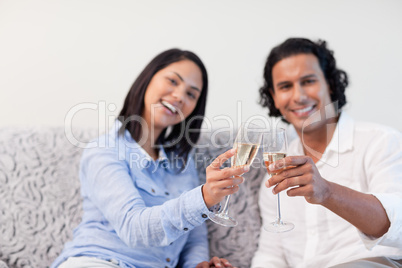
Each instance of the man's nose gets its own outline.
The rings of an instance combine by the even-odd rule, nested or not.
[[[303,86],[298,83],[296,83],[294,87],[294,92],[293,97],[294,101],[298,102],[302,102],[306,100],[307,98],[306,92],[305,91],[303,87]]]

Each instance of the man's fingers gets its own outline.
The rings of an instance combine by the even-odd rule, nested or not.
[[[287,195],[290,196],[304,196],[306,195],[306,191],[305,187],[296,187],[294,188],[293,188],[287,191]]]
[[[304,173],[302,168],[294,167],[296,168],[287,168],[279,173],[279,174],[272,176],[268,181],[268,183],[267,187],[270,187],[277,184],[282,182],[283,180],[291,178],[298,176],[302,176]]]
[[[297,166],[302,165],[309,161],[310,158],[305,156],[288,156],[269,165],[269,167],[268,167],[270,171],[274,171],[282,169],[286,167],[293,166]]]
[[[303,185],[301,183],[301,177],[293,177],[284,180],[280,183],[277,184],[275,188],[274,186],[273,193],[275,194],[287,189],[291,187],[299,186]]]

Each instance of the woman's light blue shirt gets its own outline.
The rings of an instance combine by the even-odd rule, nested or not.
[[[81,223],[74,231],[73,241],[66,243],[64,250],[51,267],[56,267],[70,256],[88,256],[106,260],[116,260],[121,267],[177,267],[194,267],[200,262],[209,260],[207,233],[205,221],[209,212],[204,202],[194,161],[190,158],[184,170],[178,172],[181,162],[173,157],[169,158],[162,148],[158,159],[154,161],[132,138],[126,129],[124,136],[117,134],[121,123],[117,121],[110,133],[101,137],[85,149],[81,161],[80,171],[81,191],[83,199],[83,218]]]

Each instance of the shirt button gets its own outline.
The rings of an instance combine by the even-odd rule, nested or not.
[[[151,189],[152,193],[155,193],[155,190],[153,189]]]
[[[188,231],[188,228],[185,228],[182,230],[187,231]]]
[[[206,214],[202,214],[202,218],[207,218],[208,216]]]
[[[168,196],[170,194],[168,192],[164,192],[166,193],[164,194]]]
[[[170,258],[166,258],[166,261],[169,262],[171,261]]]

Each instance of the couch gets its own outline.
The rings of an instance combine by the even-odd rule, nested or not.
[[[82,210],[78,174],[79,162],[82,151],[82,143],[88,142],[97,135],[97,131],[93,129],[75,129],[73,133],[66,132],[63,127],[30,128],[4,127],[0,129],[0,268],[49,267],[52,262],[61,251],[65,242],[72,238],[72,231],[80,222]],[[239,192],[233,195],[230,204],[230,212],[240,223],[234,228],[223,227],[208,221],[210,248],[211,256],[218,256],[228,258],[233,265],[240,267],[249,267],[253,254],[257,247],[260,225],[260,220],[257,202],[259,186],[265,172],[261,167],[252,169],[245,175],[246,180],[240,188]],[[203,133],[200,139],[200,144],[205,145],[195,151],[196,155],[204,157],[205,165],[197,164],[201,181],[205,180],[205,167],[218,155],[227,149],[230,142],[230,136],[222,132],[220,133]]]

